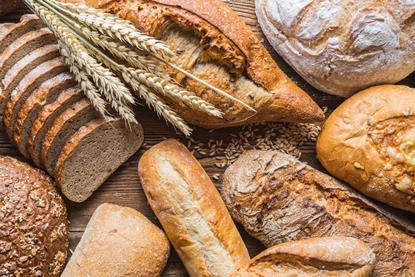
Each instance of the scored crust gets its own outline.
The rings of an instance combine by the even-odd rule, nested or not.
[[[334,111],[325,123],[317,144],[318,157],[324,167],[334,176],[348,183],[361,192],[380,201],[401,209],[415,212],[415,186],[414,165],[402,158],[406,154],[400,147],[404,138],[408,137],[411,145],[415,144],[415,138],[412,134],[415,130],[415,89],[403,86],[385,85],[370,88],[359,93],[348,99]],[[403,183],[409,178],[408,184]]]

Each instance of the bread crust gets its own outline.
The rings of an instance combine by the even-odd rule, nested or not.
[[[401,155],[406,152],[399,148],[406,137],[415,131],[415,89],[403,86],[385,85],[365,90],[355,95],[346,101],[333,112],[325,123],[317,143],[318,158],[324,167],[334,176],[346,182],[364,194],[392,206],[415,213],[415,182],[414,165],[405,160],[401,160]],[[407,185],[403,183],[406,179],[410,180]]]
[[[248,151],[239,158],[225,173],[221,192],[227,206],[234,219],[242,224],[247,231],[253,236],[269,247],[280,243],[324,236],[348,236],[363,240],[371,247],[376,256],[375,266],[373,276],[402,276],[415,274],[415,226],[410,222],[389,213],[364,197],[356,193],[333,178],[314,169],[288,155],[275,151]]]
[[[370,276],[374,266],[375,258],[374,254],[367,244],[360,240],[348,237],[335,236],[331,237],[312,238],[305,240],[287,242],[273,246],[265,250],[252,259],[248,267],[240,270],[233,276],[237,277],[292,276],[307,276],[311,277],[324,276]]]
[[[66,208],[61,197],[57,192],[51,179],[44,173],[11,157],[3,156],[0,159],[0,193],[2,197],[2,210],[0,214],[1,245],[2,253],[0,257],[0,273],[5,276],[59,276],[63,268],[67,254],[68,246],[68,222]]]
[[[214,0],[178,1],[173,0],[153,1],[142,0],[128,1],[117,1],[77,0],[96,8],[103,8],[133,22],[139,29],[157,37],[165,29],[170,19],[178,24],[196,32],[201,36],[201,45],[205,43],[208,48],[204,53],[206,57],[221,56],[215,60],[232,67],[239,75],[243,73],[259,88],[264,88],[255,95],[237,90],[229,91],[229,87],[213,76],[205,72],[204,78],[225,90],[257,109],[258,113],[254,114],[234,102],[191,82],[186,85],[188,89],[195,92],[225,112],[225,119],[218,119],[182,106],[175,103],[170,103],[187,122],[206,128],[220,128],[241,125],[248,123],[270,121],[311,122],[321,121],[324,117],[323,113],[310,97],[290,80],[278,67],[264,47],[253,33],[237,15],[220,1]],[[172,72],[172,76],[179,82],[183,81],[183,77]],[[195,63],[187,70],[196,70]],[[210,58],[201,57],[208,62]],[[206,43],[211,40],[212,44]],[[200,65],[204,63],[196,63]]]
[[[104,203],[97,208],[91,218],[81,239],[61,276],[66,277],[76,276],[81,277],[91,276],[110,277],[132,276],[141,277],[155,277],[160,276],[167,262],[169,255],[169,243],[163,232],[149,221],[144,215],[133,209],[112,204]]]
[[[139,162],[138,171],[141,183],[150,205],[161,223],[169,239],[172,243],[184,264],[190,276],[228,276],[234,270],[247,264],[249,257],[247,250],[218,192],[206,173],[198,162],[186,148],[176,140],[166,140],[145,152]]]
[[[275,50],[308,82],[315,87],[327,93],[347,97],[360,90],[374,85],[395,83],[403,79],[415,70],[415,25],[413,19],[415,12],[415,5],[406,1],[367,0],[363,1],[352,0],[348,1],[339,1],[295,0],[287,2],[286,0],[256,0],[256,11],[258,20],[264,33]]]

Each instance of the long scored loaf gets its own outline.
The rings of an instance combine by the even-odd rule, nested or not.
[[[226,172],[221,191],[228,208],[235,219],[242,224],[249,233],[267,246],[271,246],[280,243],[324,236],[349,236],[363,240],[371,247],[376,255],[376,260],[373,276],[413,276],[415,272],[415,238],[410,235],[410,231],[415,235],[415,227],[387,213],[362,196],[356,194],[334,179],[310,167],[290,156],[276,151],[250,151],[242,155]]]
[[[65,0],[71,2],[83,2],[95,8],[100,8],[116,13],[121,17],[130,20],[141,30],[165,41],[177,54],[176,62],[184,68],[192,73],[225,91],[255,108],[259,113],[254,114],[239,104],[214,92],[174,71],[167,69],[178,82],[185,85],[187,89],[194,92],[213,104],[225,113],[224,119],[215,118],[188,108],[184,108],[178,104],[174,106],[181,116],[189,123],[208,128],[217,128],[241,125],[252,122],[277,121],[302,122],[312,122],[322,120],[324,116],[321,110],[308,95],[292,82],[278,67],[264,47],[247,25],[228,7],[218,0],[156,0],[150,1],[134,0],[108,1],[88,0]]]
[[[162,225],[168,237],[177,251],[187,270],[191,276],[208,276],[223,277],[230,276],[231,272],[246,265],[249,260],[248,252],[218,192],[206,173],[201,166],[184,145],[174,140],[167,140],[153,147],[144,154],[139,162],[138,170],[141,182],[149,203]]]

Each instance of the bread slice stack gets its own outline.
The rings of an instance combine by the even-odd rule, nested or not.
[[[122,119],[103,119],[83,94],[59,53],[55,38],[35,15],[24,15],[18,24],[0,24],[0,113],[3,130],[26,158],[32,160],[35,165],[44,169],[55,178],[65,196],[72,201],[83,202],[123,163],[135,153],[143,142],[143,132],[141,126],[137,124],[127,127]]]

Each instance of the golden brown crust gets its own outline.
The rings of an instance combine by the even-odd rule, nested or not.
[[[198,162],[184,146],[175,140],[167,140],[147,150],[140,160],[138,171],[142,185],[150,205],[161,223],[169,238],[182,260],[191,276],[228,276],[233,270],[247,264],[249,258],[247,250],[218,192],[206,173]]]
[[[68,224],[66,208],[61,197],[57,192],[50,178],[43,172],[13,158],[5,156],[0,158],[0,193],[2,197],[2,209],[0,213],[0,228],[1,238],[0,243],[2,255],[0,255],[0,274],[6,276],[59,276],[63,268],[68,248]]]
[[[254,122],[275,121],[308,122],[321,121],[324,117],[323,113],[310,97],[290,80],[278,67],[269,54],[253,33],[235,13],[221,2],[216,0],[205,0],[187,1],[165,0],[150,1],[144,0],[103,1],[91,0],[80,0],[74,2],[85,2],[89,5],[98,8],[103,8],[133,22],[139,29],[158,37],[174,23],[194,33],[200,40],[195,47],[202,48],[198,61],[191,62],[184,67],[202,78],[228,92],[256,109],[258,113],[254,114],[241,106],[191,81],[186,82],[187,89],[193,91],[225,112],[225,119],[214,118],[202,113],[193,111],[175,104],[175,108],[186,121],[199,126],[211,128],[218,128],[234,126]],[[248,77],[256,87],[251,89],[241,90],[241,85],[232,80],[234,76],[224,82],[228,73],[234,74],[238,77]],[[227,72],[206,72],[206,70],[197,71],[198,66],[203,66],[207,64],[219,64],[221,68],[226,68]],[[180,83],[184,78],[179,74],[172,74]]]
[[[404,150],[400,148],[405,142],[408,137],[408,147],[415,144],[415,89],[403,86],[386,85],[370,88],[357,94],[346,101],[333,112],[326,122],[317,143],[318,158],[326,169],[334,176],[345,181],[361,192],[380,201],[401,209],[415,212],[415,164],[406,159],[406,153],[411,160],[411,149]]]
[[[387,212],[364,197],[354,192],[333,178],[314,169],[288,155],[275,151],[248,151],[239,158],[225,173],[221,192],[227,206],[234,219],[241,223],[248,232],[267,246],[270,246],[284,242],[326,236],[348,236],[363,240],[370,246],[376,255],[376,261],[373,276],[410,276],[415,273],[415,237],[415,226]]]
[[[131,208],[104,203],[97,208],[91,218],[81,239],[61,276],[64,277],[71,277],[76,276],[81,277],[94,276],[107,277],[124,276],[147,277],[155,277],[160,276],[167,262],[169,254],[169,243],[163,232],[149,221],[146,217],[137,211]]]
[[[271,247],[265,250],[252,259],[248,267],[240,270],[234,276],[243,277],[241,276],[252,277],[295,276],[307,276],[311,277],[324,276],[358,276],[365,277],[370,276],[374,266],[375,258],[374,254],[367,244],[360,240],[348,237],[333,236],[333,237],[312,238],[310,239],[283,243]]]

